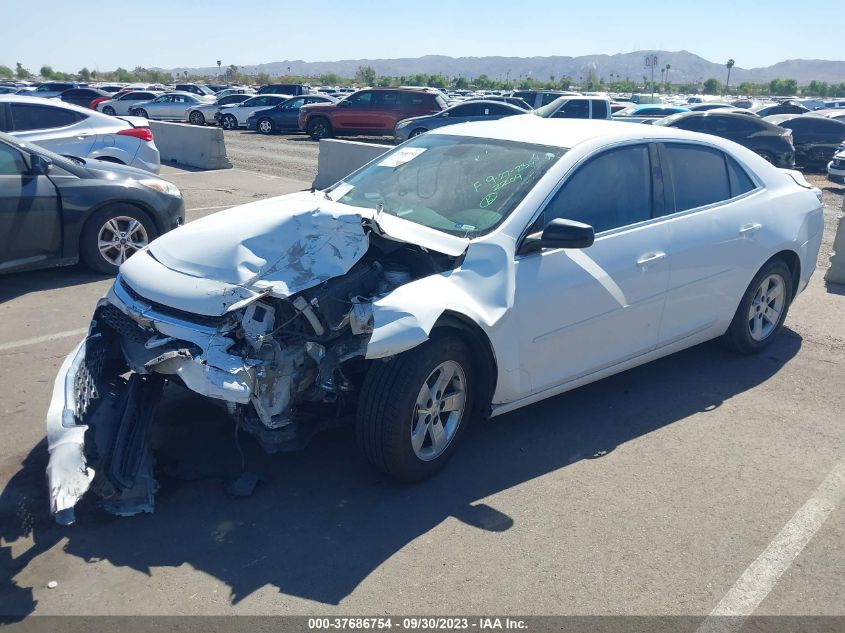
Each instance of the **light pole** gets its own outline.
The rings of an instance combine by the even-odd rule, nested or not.
[[[730,79],[731,70],[735,64],[735,62],[733,59],[729,59],[726,64],[727,72],[727,78],[725,90],[725,94],[729,93],[729,89]]]
[[[217,62],[218,69],[217,76],[217,80],[219,84],[220,72],[222,62],[223,61],[218,59]]]

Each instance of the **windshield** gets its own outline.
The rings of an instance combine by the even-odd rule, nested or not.
[[[566,151],[562,148],[491,139],[444,135],[434,135],[429,133],[412,139],[334,187],[327,194],[331,199],[349,205],[374,209],[381,207],[384,212],[421,225],[459,236],[474,237],[490,231],[509,215],[535,184]]]
[[[554,114],[558,107],[570,99],[566,97],[560,97],[546,105],[536,109],[532,113],[538,116],[547,118]]]
[[[75,157],[71,158],[57,154],[40,146],[26,142],[7,134],[0,132],[0,139],[11,145],[30,152],[39,154],[43,157],[48,158],[55,164],[64,168],[87,164],[83,159]]]

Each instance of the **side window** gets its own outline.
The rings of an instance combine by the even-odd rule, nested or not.
[[[592,118],[597,119],[606,119],[608,116],[608,105],[606,101],[602,100],[592,100]]]
[[[452,108],[449,112],[449,117],[471,117],[479,115],[480,109],[478,105],[469,103]]]
[[[284,108],[286,109],[290,109],[292,110],[301,108],[307,102],[313,102],[303,98],[299,98],[286,102]]]
[[[559,94],[551,93],[543,93],[541,99],[541,106],[549,104],[560,96]]]
[[[409,92],[400,93],[400,101],[402,105],[406,106],[417,107],[421,105],[427,99],[427,95],[421,93]]]
[[[585,119],[589,118],[589,101],[581,99],[579,100],[571,100],[566,102],[560,106],[553,116],[553,118],[572,118]]]
[[[23,174],[26,169],[25,164],[21,155],[17,150],[4,144],[0,143],[0,176],[13,176]]]
[[[688,116],[677,121],[674,126],[680,129],[705,133],[713,133],[714,123],[712,118],[708,116]]]
[[[665,144],[665,155],[670,168],[674,191],[674,212],[684,211],[730,199],[731,195],[725,157],[722,151],[700,146],[673,144]]]
[[[730,184],[731,197],[736,197],[756,189],[756,186],[743,168],[731,157],[727,156],[728,173]]]
[[[487,106],[488,114],[493,115],[503,115],[512,114],[513,112],[510,108],[497,104],[490,104]]]
[[[399,107],[401,98],[399,93],[391,92],[382,92],[377,95],[379,97],[374,102],[381,106],[387,108],[394,108]]]
[[[365,91],[350,96],[348,100],[353,107],[367,107],[371,105],[373,101],[373,92],[369,91]]]
[[[58,128],[72,125],[82,119],[82,115],[72,111],[47,106],[24,104],[11,104],[11,111],[14,131],[25,131]]]
[[[610,150],[589,160],[576,171],[558,192],[543,212],[545,224],[557,217],[591,224],[597,233],[646,220],[652,218],[652,182],[650,158],[647,145],[639,145]]]

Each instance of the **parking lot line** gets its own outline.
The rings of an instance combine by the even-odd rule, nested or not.
[[[725,633],[739,631],[747,617],[751,615],[771,591],[779,579],[812,538],[845,495],[845,460],[839,460],[812,496],[792,517],[769,545],[745,571],[700,626],[696,633]]]
[[[0,344],[0,352],[11,350],[26,346],[33,345],[58,339],[67,337],[84,335],[88,332],[88,328],[79,328],[81,329],[70,330],[17,341]]]
[[[221,205],[202,207],[186,209],[186,212],[204,211],[206,210],[223,209],[228,208],[232,206],[237,206],[233,204],[231,205]]]

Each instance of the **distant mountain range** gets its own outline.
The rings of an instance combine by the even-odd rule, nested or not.
[[[435,74],[440,73],[449,77],[461,76],[472,78],[484,74],[493,79],[517,79],[529,76],[545,82],[552,76],[559,78],[566,75],[578,82],[581,77],[586,78],[591,68],[607,82],[618,78],[639,81],[644,75],[651,76],[651,71],[645,67],[645,56],[652,54],[659,56],[654,78],[660,82],[660,69],[670,64],[669,81],[676,83],[702,82],[711,76],[725,82],[726,72],[724,62],[715,63],[687,51],[637,51],[629,53],[610,55],[531,57],[456,57],[429,55],[416,58],[343,60],[322,62],[306,62],[302,60],[289,60],[253,65],[236,63],[242,73],[251,74],[266,73],[273,77],[289,74],[315,76],[327,73],[334,73],[342,77],[354,77],[359,66],[371,66],[379,75],[407,76],[419,73]],[[845,82],[845,61],[795,59],[783,61],[768,67],[746,69],[736,64],[731,73],[731,85],[737,85],[744,81],[759,83],[777,79],[794,79],[803,85],[814,79],[831,83]],[[191,74],[213,76],[219,71],[216,66],[196,68],[184,67],[169,69],[173,73],[181,73],[186,70]]]

